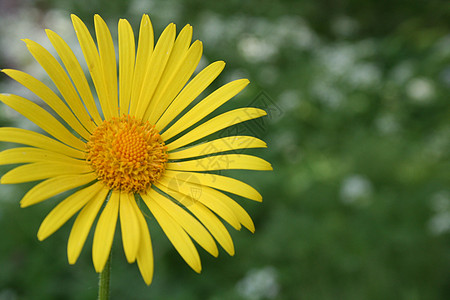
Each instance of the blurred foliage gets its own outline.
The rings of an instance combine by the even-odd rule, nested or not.
[[[262,137],[268,142],[269,150],[254,151],[273,163],[275,171],[271,173],[235,172],[237,176],[257,187],[265,199],[262,205],[238,198],[254,219],[257,230],[253,236],[245,231],[232,233],[236,248],[236,257],[228,257],[223,250],[217,260],[202,252],[203,272],[198,276],[184,264],[154,221],[150,220],[155,256],[155,276],[151,287],[146,287],[140,277],[136,266],[127,264],[118,238],[113,248],[112,299],[446,299],[450,296],[450,104],[450,3],[446,1],[374,1],[242,1],[210,2],[195,0],[171,1],[0,0],[0,18],[5,19],[7,14],[16,14],[14,25],[2,23],[1,35],[25,20],[20,17],[27,10],[39,15],[36,20],[53,29],[58,30],[45,22],[49,12],[57,11],[69,20],[69,13],[76,13],[92,28],[92,15],[99,12],[113,29],[119,17],[128,18],[136,29],[142,13],[149,13],[158,35],[167,23],[174,21],[180,29],[186,22],[194,25],[194,36],[204,42],[205,61],[224,59],[228,65],[215,86],[236,78],[247,77],[253,82],[230,106],[256,105],[267,109],[269,114],[262,125],[254,123],[240,129]],[[17,202],[31,185],[0,186],[0,299],[94,299],[97,291],[96,276],[90,258],[89,241],[76,265],[69,267],[64,254],[71,223],[43,242],[38,242],[35,234],[42,219],[61,197],[31,208],[20,209]],[[0,61],[2,66],[24,66],[26,62],[13,60],[2,51],[19,40],[3,40],[0,35]],[[0,126],[17,125],[16,115],[0,106]],[[0,76],[1,92],[12,92],[10,81]],[[1,166],[0,174],[12,168]],[[9,147],[2,142],[0,149]]]

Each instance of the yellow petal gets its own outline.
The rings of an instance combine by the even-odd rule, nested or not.
[[[169,160],[175,160],[195,157],[198,156],[203,156],[212,154],[217,153],[240,149],[259,148],[263,148],[267,147],[265,142],[257,138],[249,136],[232,136],[218,139],[209,142],[203,143],[190,147],[185,148],[180,150],[169,152]]]
[[[154,216],[168,238],[181,256],[192,269],[198,273],[200,273],[201,269],[201,265],[200,258],[196,249],[191,239],[180,225],[156,203],[150,195],[142,194],[141,196],[144,201]]]
[[[135,44],[133,31],[128,21],[124,19],[120,19],[118,27],[119,35],[119,83],[120,115],[128,114],[129,107],[134,73],[135,53]]]
[[[83,162],[79,162],[75,161],[71,163],[67,162],[37,162],[24,165],[15,168],[6,173],[1,179],[0,184],[7,184],[20,183],[34,181],[63,175],[80,174],[91,173],[92,171],[91,167],[87,163]]]
[[[83,70],[75,55],[67,43],[57,34],[47,28],[46,32],[49,39],[57,52],[77,89],[84,103],[95,123],[99,125],[103,122],[97,108],[94,98]]]
[[[211,188],[205,186],[201,186],[193,183],[193,186],[197,186],[198,188],[202,189],[202,193],[207,193],[208,196],[213,198],[220,202],[231,210],[237,218],[240,223],[249,230],[253,233],[255,230],[254,224],[251,218],[247,212],[235,201],[226,195],[221,192]]]
[[[0,152],[0,165],[9,164],[27,163],[31,162],[48,161],[56,161],[65,162],[63,161],[73,162],[73,158],[59,153],[43,149],[30,147],[17,147],[19,148],[8,149]]]
[[[272,170],[271,164],[261,158],[249,155],[239,154],[229,154],[225,155],[221,155],[211,156],[204,158],[193,160],[167,163],[166,169],[170,170],[187,171],[200,171],[223,170],[231,169],[252,170]]]
[[[107,94],[106,101],[108,101],[108,105],[111,109],[112,116],[118,117],[119,113],[118,105],[117,86],[116,58],[115,53],[113,41],[109,30],[106,24],[102,18],[97,14],[94,16],[95,26],[95,30],[96,34],[99,53],[103,76],[103,81],[106,86],[106,92]]]
[[[43,109],[36,104],[24,98],[14,95],[10,95],[0,94],[0,101],[1,101],[13,109],[17,111],[41,128],[57,139],[66,144],[80,150],[85,150],[85,143],[76,137],[71,133],[56,119]]]
[[[28,49],[30,52],[44,69],[55,84],[68,105],[83,125],[89,132],[93,132],[95,126],[87,112],[76,91],[70,79],[62,67],[58,62],[44,47],[33,41],[26,39],[25,41]]]
[[[94,235],[92,254],[94,266],[97,272],[101,272],[103,269],[109,256],[114,236],[117,220],[119,208],[119,204],[120,192],[116,191],[112,191],[111,196],[105,207],[102,212],[97,223],[96,229]]]
[[[85,152],[72,148],[60,142],[48,137],[38,133],[31,131],[23,129],[18,128],[2,127],[0,130],[0,141],[7,142],[17,143],[36,147],[52,151],[75,158],[84,159],[86,155]]]
[[[58,194],[69,190],[89,183],[97,179],[97,175],[94,173],[87,173],[89,174],[77,175],[64,175],[51,178],[40,183],[36,185],[27,192],[20,202],[20,207],[25,207],[36,204],[45,200]]]
[[[140,228],[140,232],[141,236],[140,239],[140,243],[137,255],[137,263],[142,276],[146,284],[150,285],[152,281],[154,268],[153,253],[152,245],[149,231],[148,226],[143,215],[138,211],[136,213]]]
[[[216,109],[222,105],[237,94],[249,84],[249,80],[245,79],[240,79],[229,83],[223,86],[212,93],[200,102],[184,115],[172,126],[164,132],[164,138],[168,139],[176,135],[204,118]]]
[[[140,227],[136,213],[135,205],[136,206],[136,201],[133,194],[130,194],[126,192],[122,192],[120,195],[120,209],[119,213],[120,217],[120,221],[124,251],[128,262],[132,263],[136,260],[136,256],[139,248],[140,238]]]
[[[166,28],[161,35],[149,61],[147,67],[143,83],[143,88],[139,97],[136,111],[130,113],[139,119],[143,118],[147,108],[152,100],[152,98],[158,83],[165,68],[173,46],[175,37],[175,26],[172,22]]]
[[[262,201],[262,197],[259,192],[249,185],[243,182],[230,177],[223,176],[214,174],[198,173],[194,172],[181,172],[166,170],[164,175],[171,178],[170,180],[180,181],[179,185],[185,184],[183,182],[188,182],[203,185],[222,190],[228,192],[253,200],[260,202]]]
[[[183,89],[177,96],[169,106],[155,125],[156,129],[161,132],[164,128],[186,108],[197,96],[201,94],[222,71],[226,64],[222,61],[218,61],[209,65],[193,78]]]
[[[201,246],[212,255],[216,257],[218,256],[218,250],[216,245],[213,239],[210,234],[193,216],[188,213],[178,205],[173,202],[165,197],[154,190],[150,190],[149,194],[153,199],[155,201],[180,225],[181,225],[186,232]]]
[[[103,71],[101,63],[99,54],[91,35],[90,35],[89,31],[85,25],[77,16],[72,14],[72,22],[81,48],[91,75],[92,80],[96,89],[99,100],[105,119],[109,120],[113,115],[113,109],[110,105],[110,103],[108,100],[109,95],[107,86],[103,75]]]
[[[173,47],[163,75],[162,76],[162,82],[166,82],[169,78],[173,76],[175,72],[184,59],[187,52],[192,39],[193,32],[192,27],[188,24],[183,28],[179,34],[176,39]]]
[[[89,138],[90,134],[83,126],[63,101],[48,87],[45,84],[28,74],[20,71],[8,69],[1,71],[21,84],[26,87],[40,98],[46,103],[72,128],[85,139]]]
[[[186,207],[188,210],[192,212],[209,231],[228,254],[232,256],[235,252],[233,242],[229,233],[226,228],[218,218],[210,210],[200,203],[192,201],[189,197],[182,194],[173,190],[167,188],[161,185],[160,188],[161,190],[171,196]]]
[[[42,223],[40,227],[37,235],[38,239],[42,241],[52,234],[57,230],[70,218],[77,212],[90,200],[103,188],[103,184],[98,182],[77,192],[73,194],[58,204],[46,217]]]
[[[230,235],[226,228],[220,220],[206,207],[200,203],[189,206],[188,208],[205,226],[229,255],[232,256],[235,254],[234,245]]]
[[[190,25],[186,25],[177,37],[162,77],[153,97],[153,100],[148,107],[147,112],[144,118],[154,124],[162,113],[186,83],[187,81],[192,75],[201,57],[202,51],[202,47],[201,42],[197,41],[189,48],[192,36],[192,28]]]
[[[109,188],[103,187],[86,205],[80,212],[77,217],[72,227],[69,238],[68,242],[67,249],[68,260],[70,264],[74,264],[77,260],[80,254],[93,223],[109,192]]]
[[[160,184],[170,189],[190,197],[192,199],[187,199],[193,202],[200,202],[206,206],[227,222],[237,230],[241,229],[240,223],[237,217],[229,207],[225,205],[219,200],[211,193],[209,188],[200,186],[185,182],[181,185],[178,185],[182,182],[177,181],[173,181],[166,177],[162,177],[155,185],[156,187],[160,188]]]
[[[194,72],[201,58],[203,47],[201,41],[196,41],[190,48],[184,57],[184,59],[179,63],[178,67],[170,79],[161,79],[161,83],[166,83],[166,86],[156,91],[153,102],[151,102],[156,104],[152,107],[150,105],[144,118],[154,124],[158,120],[161,115],[167,108],[175,97],[180,91]]]
[[[167,145],[169,152],[180,147],[187,145],[222,129],[245,121],[261,117],[267,114],[265,111],[257,108],[240,108],[227,112],[215,117],[191,130],[176,140],[172,142]],[[164,132],[161,136],[164,141],[168,139]]]
[[[150,19],[148,15],[144,14],[142,17],[140,26],[138,46],[136,57],[135,69],[134,73],[131,93],[130,108],[129,110],[131,115],[135,115],[136,110],[140,95],[143,88],[143,83],[148,64],[153,53],[154,37],[153,28]]]

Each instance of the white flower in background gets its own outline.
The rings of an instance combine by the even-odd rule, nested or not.
[[[371,181],[366,177],[362,175],[357,174],[353,174],[345,178],[341,186],[340,192],[340,196],[343,203],[350,204],[358,204],[363,205],[368,204],[369,199],[373,193],[373,187]]]
[[[433,216],[428,223],[428,227],[430,231],[433,235],[440,235],[445,233],[450,232],[450,193],[447,191],[441,191],[434,194],[431,198],[431,207],[435,214]]]
[[[317,35],[303,19],[297,16],[283,16],[274,23],[270,25],[273,31],[268,37],[275,43],[279,45],[288,45],[292,42],[293,46],[301,50],[311,50],[316,47],[319,43],[319,39]]]
[[[435,88],[432,81],[430,79],[421,77],[422,78],[414,78],[410,80],[406,87],[406,93],[408,97],[417,103],[425,103],[430,101],[433,97],[435,93]]]
[[[242,280],[237,283],[236,288],[239,294],[245,299],[253,300],[268,299],[275,299],[279,293],[280,287],[278,281],[277,282],[278,273],[274,267],[270,266],[265,267],[260,269],[254,269],[250,270]]]
[[[312,95],[316,97],[320,102],[330,108],[334,109],[339,107],[344,99],[344,95],[342,90],[336,86],[333,82],[329,82],[326,80],[316,80],[313,84],[311,88]]]
[[[199,35],[201,35],[205,41],[206,41],[214,47],[224,38],[226,28],[225,23],[221,18],[221,16],[209,11],[207,11],[201,14],[199,25]]]
[[[352,88],[359,88],[366,89],[371,87],[380,83],[381,79],[381,70],[376,64],[372,63],[363,62],[355,65],[350,71],[348,75],[347,80]]]
[[[238,41],[238,48],[243,57],[248,61],[252,63],[257,63],[266,62],[270,60],[276,53],[277,55],[278,49],[274,45],[270,43],[266,40],[253,35],[245,35]]]

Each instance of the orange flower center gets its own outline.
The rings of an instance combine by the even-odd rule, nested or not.
[[[109,188],[129,192],[143,192],[150,188],[151,184],[160,178],[165,169],[165,164],[168,158],[167,149],[157,130],[147,122],[140,122],[133,117],[125,116],[106,121],[96,128],[87,144],[87,161],[98,175],[98,179],[103,181]]]

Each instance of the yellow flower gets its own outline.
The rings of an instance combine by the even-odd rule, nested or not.
[[[195,144],[199,140],[229,126],[266,115],[263,110],[256,108],[239,108],[214,117],[205,122],[200,122],[217,108],[237,94],[250,82],[246,79],[235,80],[221,87],[204,98],[186,112],[186,108],[198,97],[223,70],[225,64],[222,60],[210,64],[188,82],[199,62],[202,52],[202,43],[198,40],[191,44],[192,26],[186,25],[176,37],[175,24],[166,27],[155,46],[151,22],[147,14],[142,17],[137,48],[132,28],[126,20],[120,19],[118,26],[118,75],[114,43],[108,28],[100,16],[95,16],[96,45],[87,28],[77,16],[72,15],[72,22],[93,82],[98,100],[96,101],[79,62],[65,41],[53,31],[46,30],[47,36],[58,54],[63,66],[44,48],[32,40],[24,40],[30,52],[47,73],[60,93],[62,99],[51,89],[27,73],[10,69],[1,71],[34,93],[52,109],[51,113],[32,102],[17,95],[1,94],[0,100],[29,119],[52,137],[19,128],[0,128],[0,141],[28,145],[0,152],[0,164],[25,164],[8,171],[1,179],[2,185],[43,180],[28,191],[20,202],[22,207],[33,205],[66,191],[77,189],[53,209],[42,222],[37,235],[40,241],[46,239],[78,212],[69,237],[67,251],[69,264],[74,264],[79,256],[92,225],[98,215],[93,241],[92,253],[94,266],[97,272],[102,271],[109,256],[118,217],[120,224],[124,251],[129,264],[136,261],[145,282],[150,285],[153,275],[153,254],[149,230],[145,217],[147,207],[175,248],[190,267],[197,272],[201,271],[200,258],[192,239],[214,256],[218,255],[216,241],[231,255],[235,254],[232,239],[218,216],[238,230],[243,226],[253,232],[254,226],[252,220],[243,208],[223,192],[234,194],[256,201],[262,201],[261,195],[247,183],[209,172],[227,169],[272,170],[270,163],[251,155],[237,154],[235,150],[250,148],[267,147],[264,142],[252,136],[232,136]],[[66,123],[61,123],[54,115]]]

